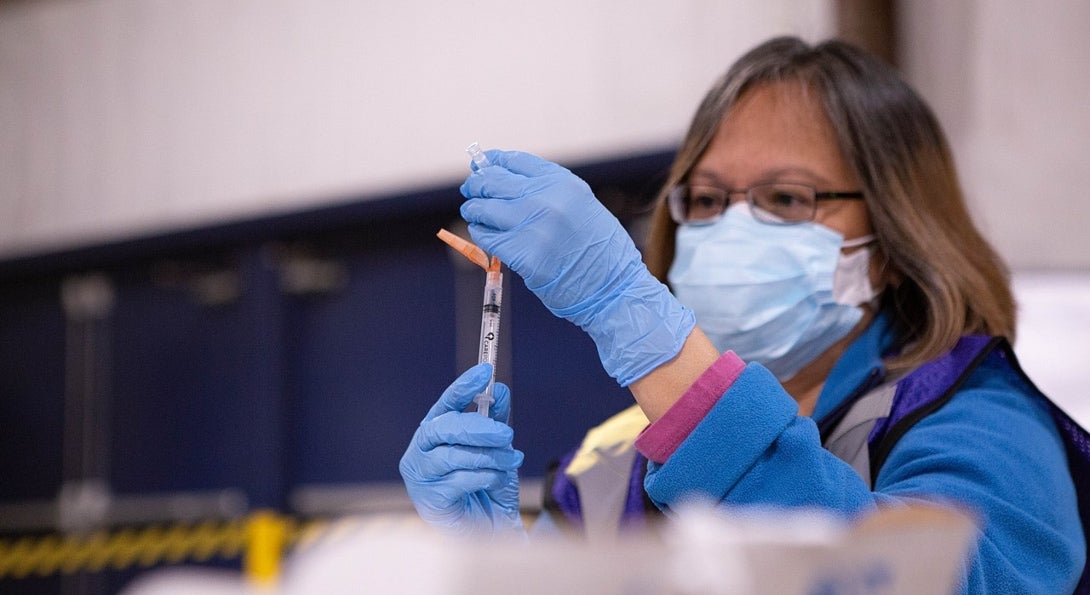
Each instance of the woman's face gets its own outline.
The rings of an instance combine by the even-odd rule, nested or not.
[[[860,190],[859,182],[840,151],[833,128],[815,94],[796,81],[761,85],[747,91],[725,117],[710,144],[689,175],[688,183],[713,186],[732,191],[746,189],[758,184],[774,182],[792,182],[810,185],[820,192],[847,192]],[[859,200],[819,200],[815,221],[851,239],[872,233],[865,202]],[[745,200],[744,193],[738,192],[730,196],[731,203]]]
[[[809,185],[819,192],[861,192],[859,181],[839,149],[835,132],[819,101],[817,94],[796,81],[761,85],[747,91],[724,118],[711,142],[688,176],[689,184],[714,186],[731,192],[730,203],[745,201],[744,190],[760,184],[775,183],[795,183]],[[874,314],[868,304],[862,304],[862,316],[849,332],[800,369],[791,372],[783,387],[798,401],[801,415],[810,415],[825,379],[847,344],[868,326]],[[833,199],[818,201],[814,220],[849,240],[870,234],[872,230],[865,201],[850,199]],[[872,287],[882,287],[876,259],[871,256],[870,273]],[[735,335],[735,329],[727,325],[720,335],[724,342],[741,339],[742,334]],[[863,249],[858,247],[844,250],[850,252]],[[728,344],[719,347],[738,349]]]

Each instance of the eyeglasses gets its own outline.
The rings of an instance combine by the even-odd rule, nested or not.
[[[727,190],[712,186],[681,184],[671,189],[667,198],[671,216],[678,223],[684,225],[706,225],[719,221],[730,204],[730,196],[743,192],[756,220],[764,223],[778,225],[790,225],[812,221],[815,217],[818,201],[838,199],[863,199],[863,192],[818,192],[811,186],[794,183],[772,183],[756,185],[743,190]]]

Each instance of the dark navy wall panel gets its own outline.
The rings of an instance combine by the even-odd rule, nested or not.
[[[397,480],[397,463],[417,423],[454,374],[453,271],[435,231],[453,214],[445,212],[442,217],[364,226],[350,239],[320,243],[321,251],[343,267],[348,276],[345,286],[327,294],[292,298],[288,311],[285,341],[289,356],[291,412],[288,420],[293,446],[290,475],[294,484],[354,483]]]
[[[65,322],[59,299],[59,286],[52,278],[28,278],[17,284],[0,284],[0,500],[8,501],[47,498],[55,496],[61,482],[61,460],[63,424]]]
[[[509,343],[513,358],[510,384],[512,391],[512,426],[515,430],[515,446],[526,454],[521,473],[526,476],[539,477],[544,475],[547,464],[579,444],[586,430],[634,402],[628,390],[621,388],[602,369],[593,343],[585,333],[573,324],[557,318],[545,308],[520,279],[514,279],[510,292],[511,308]]]
[[[139,493],[236,487],[244,489],[252,501],[268,506],[282,504],[283,482],[282,473],[283,439],[281,307],[273,270],[260,246],[229,250],[221,265],[238,276],[239,296],[221,305],[203,303],[184,286],[164,285],[155,278],[161,263],[153,263],[117,276],[117,299],[113,319],[113,376],[111,482],[116,492]],[[181,255],[171,262],[192,263]]]

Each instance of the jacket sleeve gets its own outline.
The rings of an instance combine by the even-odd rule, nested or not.
[[[875,502],[868,488],[852,468],[821,447],[819,434],[813,420],[797,415],[797,405],[771,373],[759,364],[750,363],[664,464],[650,463],[644,489],[663,511],[689,497],[698,496],[730,503],[793,506],[817,506],[848,516],[873,509]]]
[[[982,536],[962,587],[964,592],[1071,592],[1081,572],[1086,555],[1074,492],[1061,441],[1044,405],[1014,385],[1009,375],[983,365],[949,403],[917,424],[898,442],[878,475],[874,492],[849,466],[824,449],[814,421],[797,415],[797,406],[775,378],[759,364],[750,364],[664,463],[650,463],[644,487],[654,502],[665,511],[692,495],[710,498],[728,505],[814,506],[846,519],[871,511],[878,505],[896,505],[916,499],[955,503],[973,510],[981,520]]]

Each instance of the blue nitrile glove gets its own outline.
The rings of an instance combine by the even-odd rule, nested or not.
[[[486,152],[493,166],[475,170],[460,188],[467,200],[460,209],[475,242],[485,251],[496,256],[524,279],[526,284],[553,313],[576,324],[593,338],[605,370],[624,387],[676,356],[695,324],[695,317],[646,268],[632,240],[616,218],[596,198],[587,184],[568,170],[531,154],[490,150]]]
[[[502,382],[494,385],[494,401],[488,418],[476,412],[463,413],[474,396],[485,389],[491,373],[491,364],[483,363],[468,369],[446,389],[421,422],[400,462],[399,468],[409,496],[419,515],[431,525],[453,534],[486,535],[523,532],[519,509],[519,489],[517,471],[523,461],[523,453],[512,448],[513,430],[506,423],[510,410],[510,391]]]

